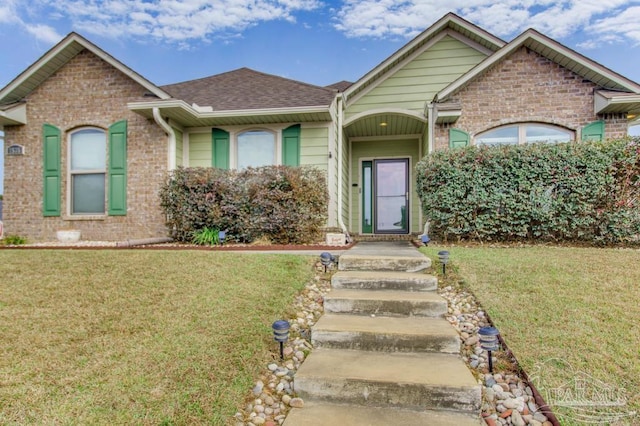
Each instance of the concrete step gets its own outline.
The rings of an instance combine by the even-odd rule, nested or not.
[[[423,271],[431,267],[431,260],[416,250],[407,254],[392,255],[380,254],[360,254],[354,253],[351,250],[339,257],[338,269],[342,271],[385,271],[416,272]]]
[[[432,291],[437,289],[438,282],[435,276],[423,273],[391,272],[380,271],[376,272],[366,271],[338,271],[331,278],[333,289],[347,289],[386,290],[419,291]]]
[[[301,366],[294,377],[294,390],[304,399],[309,401],[339,403],[381,407],[399,407],[412,410],[423,411],[428,409],[461,411],[474,415],[479,412],[481,401],[481,388],[458,355],[435,353],[386,353],[350,350],[316,348]]]
[[[320,348],[353,349],[372,351],[407,352],[440,352],[458,354],[460,350],[460,340],[454,328],[444,318],[414,317],[378,317],[347,315],[338,315],[325,313],[313,327],[311,335],[313,347]]]
[[[335,289],[324,297],[324,310],[328,313],[347,313],[355,315],[414,316],[430,316],[435,317],[444,315],[447,311],[447,301],[434,292],[426,292],[382,291],[373,291],[346,289]]]
[[[306,402],[304,408],[290,411],[283,426],[325,426],[329,425],[342,426],[419,426],[423,425],[444,426],[478,426],[482,424],[478,415],[470,415],[448,411],[413,411],[395,408],[394,409],[349,405]]]

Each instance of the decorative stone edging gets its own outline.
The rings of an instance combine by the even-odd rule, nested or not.
[[[252,426],[257,425],[274,426],[282,424],[291,408],[301,408],[305,405],[302,399],[295,396],[292,385],[295,373],[301,364],[313,348],[308,340],[310,336],[310,330],[324,312],[323,305],[323,297],[331,290],[330,279],[330,274],[324,274],[324,267],[317,261],[316,266],[316,275],[313,281],[307,284],[302,292],[295,297],[294,306],[296,313],[296,317],[286,319],[291,323],[290,338],[283,348],[284,360],[280,360],[279,348],[272,353],[273,361],[268,364],[261,374],[250,393],[248,401],[242,410],[238,411],[233,417],[236,426]]]
[[[536,401],[536,390],[528,384],[515,359],[507,349],[492,353],[494,372],[488,373],[488,354],[481,349],[477,332],[482,327],[492,325],[486,314],[480,307],[475,297],[459,285],[448,285],[439,288],[438,293],[448,301],[448,312],[444,317],[458,330],[462,343],[461,355],[483,386],[482,391],[483,396],[481,414],[487,426],[505,425],[524,426],[553,426],[558,423],[553,414],[549,415],[547,405],[543,409],[538,405],[540,398]]]

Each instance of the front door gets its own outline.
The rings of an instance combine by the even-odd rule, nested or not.
[[[362,162],[362,233],[407,234],[409,229],[408,200],[409,159],[383,159]]]

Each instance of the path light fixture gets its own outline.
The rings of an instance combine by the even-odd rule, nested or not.
[[[494,327],[489,326],[480,328],[478,332],[480,343],[482,349],[488,352],[489,370],[491,374],[493,372],[492,351],[497,351],[499,348],[498,337],[499,331]]]
[[[429,236],[425,234],[421,235],[421,241],[424,246],[427,246],[430,240]]]
[[[288,341],[289,335],[290,325],[288,321],[284,320],[276,320],[272,325],[274,340],[279,343],[280,349],[280,357],[282,361],[284,359],[283,348],[284,343]]]
[[[324,252],[320,254],[320,258],[321,262],[324,267],[324,271],[326,274],[327,270],[327,267],[331,266],[332,263],[335,263],[336,260],[334,256],[327,252]]]
[[[226,238],[226,231],[219,231],[218,234],[218,238],[220,245],[223,245]]]
[[[446,266],[449,260],[449,251],[440,251],[439,250],[438,255],[439,260],[442,265],[443,276],[444,275],[446,275]]]

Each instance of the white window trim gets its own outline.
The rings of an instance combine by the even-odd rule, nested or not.
[[[274,152],[274,157],[272,165],[281,165],[281,158],[282,146],[281,139],[282,131],[276,131],[265,128],[252,127],[238,131],[233,134],[230,133],[231,144],[230,151],[230,166],[234,169],[238,169],[238,151],[239,147],[238,138],[241,134],[249,132],[265,132],[271,134],[274,138],[275,147]]]
[[[83,126],[85,127],[76,128],[72,131],[68,133],[67,140],[67,154],[66,158],[67,170],[67,184],[66,205],[67,215],[64,216],[65,220],[91,220],[104,219],[107,215],[107,203],[105,198],[104,202],[104,213],[74,213],[72,203],[73,189],[72,180],[74,175],[103,173],[105,177],[105,197],[106,197],[108,189],[106,180],[107,178],[107,165],[106,160],[108,159],[107,152],[105,152],[105,162],[104,169],[98,169],[84,170],[77,172],[73,172],[71,168],[71,141],[73,134],[83,130],[98,130],[104,133],[105,139],[105,147],[107,144],[108,131],[99,127],[89,126]]]
[[[514,144],[490,144],[478,143],[478,138],[484,134],[503,128],[510,127],[518,127],[518,143],[515,145],[525,145],[529,143],[526,139],[526,132],[527,126],[532,126],[543,127],[567,133],[569,136],[569,140],[576,140],[576,132],[572,130],[556,125],[538,122],[518,122],[514,123],[509,123],[492,128],[473,136],[473,145],[483,146],[481,145],[493,146],[512,145]]]

